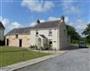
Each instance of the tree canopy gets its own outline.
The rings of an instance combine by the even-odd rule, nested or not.
[[[70,36],[71,42],[71,43],[76,42],[77,43],[79,41],[80,37],[79,33],[77,33],[75,28],[69,25],[66,25],[68,36]]]
[[[84,34],[86,37],[85,36],[86,42],[90,44],[90,22],[85,29],[82,34]]]
[[[88,36],[89,34],[90,36],[90,24],[88,24],[86,28],[83,32],[83,34]]]

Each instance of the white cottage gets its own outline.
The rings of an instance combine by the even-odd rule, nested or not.
[[[51,21],[43,22],[39,22],[41,21],[37,20],[37,25],[36,25],[33,27],[19,28],[18,28],[11,30],[8,34],[7,32],[6,39],[6,45],[11,46],[24,47],[28,47],[33,46],[33,45],[38,47],[39,48],[47,48],[48,46],[52,47],[50,49],[58,50],[68,47],[67,33],[65,21],[64,23],[64,17],[60,17],[62,18],[59,20]]]
[[[39,23],[32,29],[30,33],[31,39],[30,41],[31,45],[37,45],[39,47],[44,47],[47,46],[43,44],[48,44],[49,43],[51,45],[51,49],[59,50],[64,48],[68,47],[68,43],[67,34],[66,26],[64,21],[64,17],[60,17],[62,18],[59,20],[53,21],[43,22],[41,23],[38,19],[37,23]],[[48,43],[46,43],[47,41]]]

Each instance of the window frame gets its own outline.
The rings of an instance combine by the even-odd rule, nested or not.
[[[18,34],[14,35],[17,37],[15,38],[18,38]]]
[[[52,29],[49,29],[48,36],[52,36]]]

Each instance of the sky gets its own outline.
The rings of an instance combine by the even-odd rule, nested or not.
[[[88,23],[90,23],[90,0],[0,0],[0,21],[2,21],[6,29],[5,32],[6,33],[13,29],[13,28],[26,27],[30,26],[34,26],[38,23],[36,23],[37,19],[38,19],[42,22],[54,20],[60,19],[61,16],[64,16],[65,17],[65,21],[67,25],[68,24],[74,27],[75,27],[76,31],[80,33],[78,34],[81,34],[85,28],[86,28]]]

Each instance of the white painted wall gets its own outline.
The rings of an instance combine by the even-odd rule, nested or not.
[[[59,27],[59,45],[61,49],[68,47],[68,43],[67,36],[67,32],[65,23],[61,23],[61,25],[60,23],[58,29]]]
[[[35,30],[31,30],[30,37],[31,37],[30,41],[31,45],[36,45],[37,44],[36,39],[36,31],[38,31],[38,34],[45,35],[45,37],[48,37],[46,38],[51,39],[53,44],[52,45],[52,49],[59,49],[58,42],[58,29],[56,28],[49,28],[45,29],[41,29]],[[52,36],[49,36],[49,30],[53,31],[52,32]]]
[[[39,29],[38,28],[38,33],[44,35],[49,39],[51,39],[53,44],[52,45],[52,49],[60,50],[61,49],[68,47],[67,33],[66,27],[65,23],[61,23],[61,21],[57,28],[51,28],[43,29]],[[37,44],[36,39],[36,32],[37,30],[31,30],[31,35],[30,33],[31,39],[30,41],[31,45],[36,45]],[[49,30],[53,31],[52,32],[52,36],[48,36],[49,34]]]

